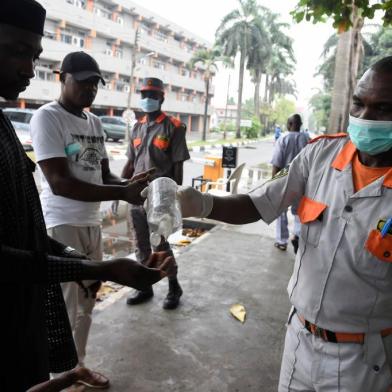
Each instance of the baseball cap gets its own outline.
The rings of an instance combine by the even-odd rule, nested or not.
[[[157,78],[144,78],[140,89],[141,93],[143,91],[157,91],[164,92],[164,86],[162,80],[161,80]]]
[[[72,52],[65,56],[61,65],[60,71],[53,71],[56,73],[68,73],[72,75],[75,80],[79,81],[83,81],[88,79],[92,77],[99,77],[104,86],[105,82],[103,78],[100,70],[98,64],[95,59],[83,51],[78,52]]]

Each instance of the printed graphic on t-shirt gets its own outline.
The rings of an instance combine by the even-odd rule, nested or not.
[[[76,142],[80,143],[81,147],[81,151],[75,156],[75,161],[83,166],[83,170],[90,171],[94,171],[101,170],[101,161],[104,157],[104,137],[96,136],[89,136],[77,134],[71,134],[73,138]]]

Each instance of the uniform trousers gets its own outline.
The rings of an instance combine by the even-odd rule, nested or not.
[[[136,241],[136,257],[137,261],[143,264],[145,263],[152,252],[166,251],[173,256],[173,253],[168,242],[163,240],[160,245],[156,247],[153,247],[150,242],[150,233],[146,213],[143,206],[135,205],[130,205],[130,212],[135,233]]]
[[[391,371],[392,359],[392,335],[382,338],[385,352],[377,352],[379,367],[365,362],[365,345],[356,343],[339,343],[327,342],[322,339],[311,334],[303,325],[295,313],[288,324],[282,361],[278,392],[392,392],[392,375]]]
[[[89,290],[87,294],[76,282],[61,283],[64,298],[77,351],[79,365],[84,366],[88,336],[92,321],[92,312],[96,301]],[[102,260],[103,254],[102,235],[100,226],[81,227],[68,225],[60,225],[47,230],[51,237],[65,245],[72,247],[89,258],[96,261]],[[88,287],[96,281],[82,281],[84,287]]]

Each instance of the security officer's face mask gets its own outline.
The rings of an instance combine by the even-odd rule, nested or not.
[[[372,155],[376,155],[388,151],[392,148],[392,121],[382,121],[366,120],[350,116],[349,121],[348,132],[353,143],[359,151]]]
[[[148,113],[156,112],[156,111],[160,110],[161,104],[160,100],[147,97],[145,98],[141,98],[140,101],[140,106],[143,111],[143,112]]]

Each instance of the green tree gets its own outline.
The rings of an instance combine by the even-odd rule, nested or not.
[[[315,122],[314,126],[317,130],[324,129],[328,128],[328,123],[331,107],[331,94],[329,93],[318,92],[312,96],[309,102],[310,107],[313,109],[314,121]]]
[[[378,10],[382,11],[384,24],[388,24],[392,23],[392,1],[388,0],[371,1],[367,0],[299,0],[292,14],[298,23],[304,19],[315,23],[325,21],[328,16],[334,20],[334,25],[338,30],[339,36],[337,48],[337,54],[335,59],[331,111],[329,125],[328,129],[333,131],[346,129],[348,118],[348,113],[352,95],[357,78],[363,52],[363,42],[361,32],[365,18],[373,19],[376,11]]]
[[[282,125],[282,124],[286,124],[288,117],[294,113],[296,107],[295,102],[285,97],[280,97],[274,102],[273,109],[271,115],[271,120],[275,123]]]
[[[376,11],[381,11],[383,20],[385,25],[392,24],[392,1],[388,0],[381,0],[376,1],[368,0],[299,0],[295,8],[291,13],[297,22],[304,20],[316,22],[324,22],[327,16],[334,20],[334,26],[340,31],[347,31],[353,24],[352,14],[354,9],[358,10],[362,18],[373,19]]]
[[[216,39],[217,43],[223,50],[223,54],[233,59],[239,54],[240,56],[239,78],[238,99],[237,104],[236,135],[237,139],[241,137],[240,125],[242,101],[244,73],[246,62],[253,53],[256,48],[255,46],[262,42],[265,37],[265,30],[262,24],[262,20],[259,13],[259,7],[256,0],[238,0],[239,4],[239,8],[231,12],[224,17],[216,33]]]
[[[203,49],[195,52],[188,65],[192,69],[198,66],[202,67],[203,71],[203,77],[205,85],[205,102],[203,123],[203,127],[202,140],[205,141],[206,139],[208,119],[208,110],[210,95],[210,87],[212,78],[218,70],[218,63],[222,63],[227,66],[231,64],[228,58],[222,56],[221,51],[216,47],[210,49]]]

